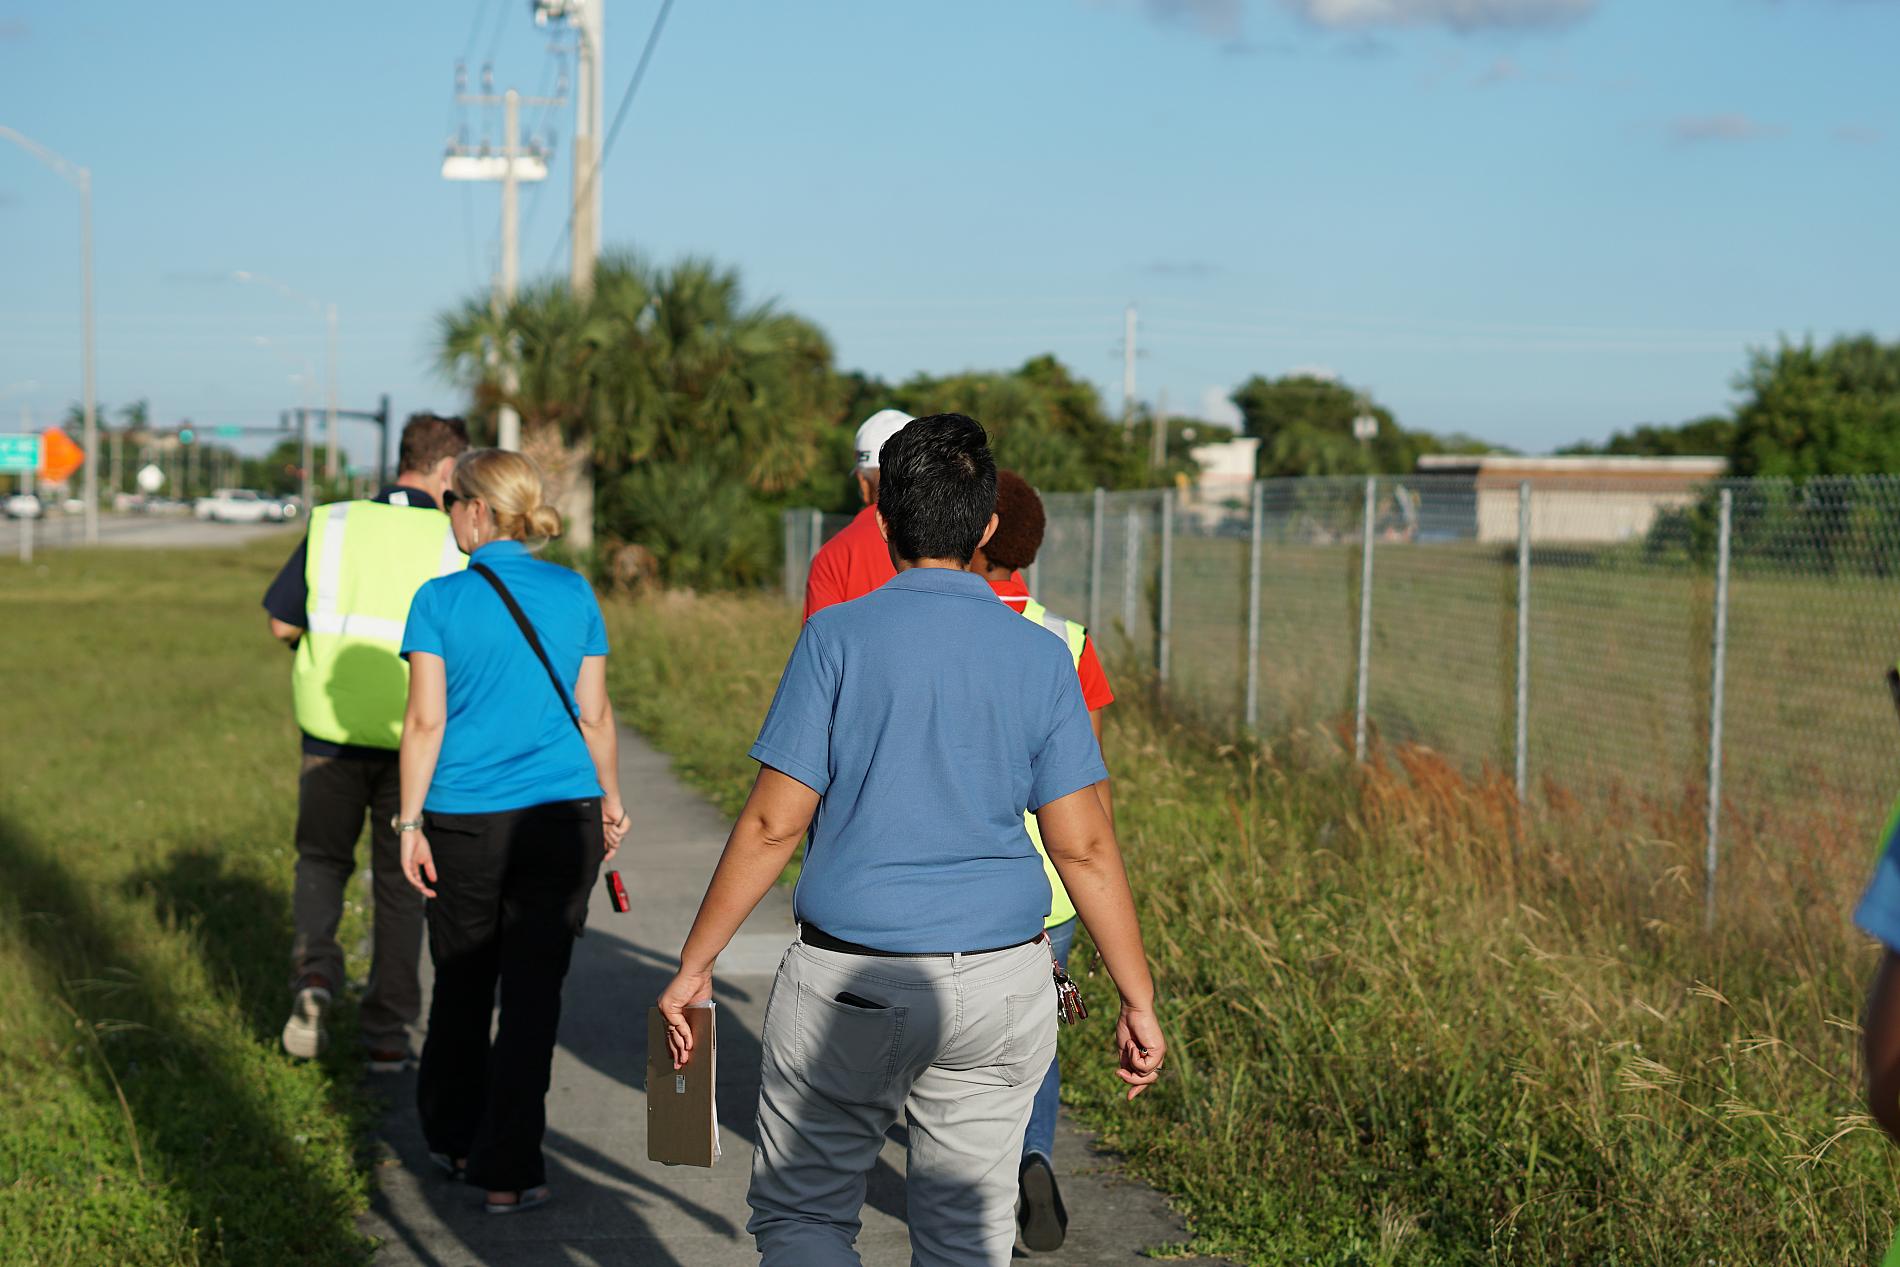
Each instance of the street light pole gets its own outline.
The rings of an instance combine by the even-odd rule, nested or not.
[[[82,469],[82,495],[85,507],[85,539],[88,545],[98,542],[98,467],[95,369],[95,329],[93,309],[93,269],[91,175],[89,168],[77,165],[10,128],[0,124],[0,137],[11,141],[49,167],[77,188],[81,199],[83,342],[82,346],[84,431],[85,460]]]
[[[339,467],[339,453],[337,387],[338,312],[336,303],[325,303],[300,292],[279,280],[245,270],[236,270],[230,275],[238,282],[265,286],[291,301],[307,306],[326,323],[326,404],[323,411],[325,420],[325,477],[332,482],[337,478]]]

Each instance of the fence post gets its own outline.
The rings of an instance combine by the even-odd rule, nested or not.
[[[783,554],[783,586],[785,598],[789,601],[796,601],[797,593],[794,581],[795,553],[795,512],[789,508],[782,512]]]
[[[1139,617],[1139,561],[1141,530],[1141,516],[1139,510],[1131,509],[1126,512],[1125,527],[1122,625],[1124,636],[1132,639]]]
[[[1174,489],[1163,489],[1161,504],[1161,540],[1159,570],[1160,576],[1157,625],[1157,657],[1156,662],[1158,682],[1165,687],[1170,671],[1171,615],[1173,583]]]
[[[1087,624],[1090,629],[1099,629],[1101,624],[1101,595],[1103,580],[1106,492],[1102,487],[1093,489],[1087,604]]]
[[[1264,536],[1264,485],[1256,479],[1251,486],[1251,518],[1250,535],[1245,726],[1250,731],[1257,731],[1259,718],[1259,657],[1261,598],[1261,577]]]
[[[1367,723],[1371,622],[1371,611],[1376,503],[1376,476],[1368,475],[1365,486],[1362,543],[1361,604],[1357,672],[1355,735],[1355,761],[1365,761],[1367,746]]]
[[[1720,491],[1715,606],[1712,649],[1706,857],[1705,862],[1705,927],[1713,929],[1716,917],[1716,884],[1719,854],[1719,824],[1721,797],[1726,641],[1731,552],[1732,490],[1725,488]]]
[[[805,578],[808,582],[811,567],[817,554],[823,543],[823,512],[815,507],[810,513],[807,539],[806,543]]]
[[[1516,692],[1515,709],[1515,782],[1518,801],[1522,804],[1527,800],[1528,781],[1529,651],[1530,647],[1529,628],[1531,545],[1531,483],[1527,480],[1520,482],[1518,516]]]

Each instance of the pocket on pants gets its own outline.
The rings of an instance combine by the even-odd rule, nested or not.
[[[1012,995],[1006,1000],[1007,1036],[1001,1063],[1004,1078],[1011,1085],[1019,1085],[1032,1078],[1041,1078],[1051,1059],[1056,1045],[1058,1026],[1056,1018],[1057,1002],[1053,986],[1047,986],[1030,993]]]
[[[814,1091],[838,1103],[877,1104],[887,1102],[896,1072],[898,1045],[908,1010],[901,1005],[870,1009],[839,1002],[802,981],[798,986],[796,1020],[801,1077]]]

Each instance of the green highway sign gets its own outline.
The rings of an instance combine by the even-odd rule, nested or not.
[[[0,473],[19,473],[36,471],[41,464],[41,441],[39,435],[29,434],[0,434]]]
[[[238,426],[219,426],[215,429],[217,435],[222,438],[234,438],[242,435],[242,428]]]

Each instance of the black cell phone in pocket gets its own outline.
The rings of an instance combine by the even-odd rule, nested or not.
[[[847,991],[834,996],[836,1001],[852,1007],[868,1010],[886,1010],[889,1005],[871,1001]]]

